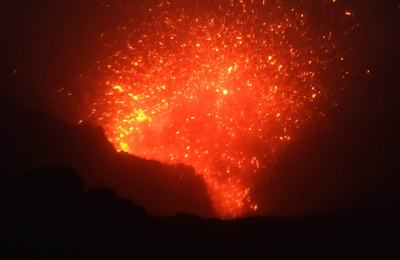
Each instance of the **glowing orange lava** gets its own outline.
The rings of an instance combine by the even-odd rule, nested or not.
[[[139,156],[171,164],[183,163],[192,166],[204,177],[216,211],[222,216],[234,217],[259,208],[248,194],[255,184],[251,178],[254,173],[267,167],[274,158],[274,153],[289,141],[293,132],[314,117],[322,114],[319,103],[326,102],[328,91],[321,83],[319,74],[330,61],[329,54],[335,46],[330,32],[319,36],[309,35],[306,15],[280,1],[231,0],[225,1],[180,1],[159,1],[142,7],[141,16],[118,28],[117,38],[112,41],[105,39],[107,49],[114,54],[99,63],[99,69],[106,73],[104,93],[98,96],[92,110],[98,123],[103,126],[109,139],[117,148]]]

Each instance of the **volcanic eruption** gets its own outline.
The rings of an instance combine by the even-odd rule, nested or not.
[[[203,176],[216,211],[222,217],[235,217],[257,210],[258,204],[250,195],[250,190],[256,186],[253,176],[261,171],[266,174],[276,158],[277,152],[285,147],[299,128],[324,115],[325,108],[335,103],[333,95],[337,90],[333,79],[342,78],[343,71],[337,63],[346,58],[340,51],[338,39],[347,34],[346,30],[333,31],[329,24],[319,26],[310,24],[304,6],[280,0],[235,0],[219,1],[181,0],[173,1],[157,0],[142,4],[137,8],[126,6],[133,14],[112,33],[103,33],[101,37],[107,57],[97,62],[98,69],[104,76],[97,89],[88,94],[93,100],[89,117],[103,127],[109,140],[118,150],[170,164],[180,163],[193,166],[198,174]],[[337,13],[334,1],[323,5],[334,15],[342,19],[349,17],[352,13]]]

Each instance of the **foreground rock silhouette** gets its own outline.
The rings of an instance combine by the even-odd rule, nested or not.
[[[399,233],[394,228],[399,216],[389,215],[348,217],[320,216],[292,219],[259,217],[230,220],[206,219],[181,213],[171,217],[154,217],[147,215],[143,208],[137,206],[128,200],[118,198],[112,190],[104,188],[85,191],[81,179],[69,168],[59,168],[48,166],[30,172],[16,175],[0,174],[0,202],[2,206],[0,213],[0,259],[132,259],[136,257],[187,257],[203,255],[231,257],[242,253],[246,256],[291,257],[305,256],[313,258],[378,258],[382,259],[397,256]]]
[[[105,186],[113,189],[121,197],[132,199],[136,203],[144,207],[148,213],[165,216],[172,215],[178,212],[184,212],[205,217],[212,217],[216,216],[203,179],[201,175],[197,175],[192,167],[181,165],[163,165],[158,162],[144,159],[125,153],[118,153],[108,141],[101,127],[85,126],[75,126],[69,125],[62,121],[34,110],[18,106],[6,105],[0,105],[0,155],[0,170],[9,174],[16,174],[46,165],[65,166],[71,166],[82,178],[85,188],[99,188]]]

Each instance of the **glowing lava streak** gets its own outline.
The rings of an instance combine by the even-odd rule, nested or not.
[[[317,77],[329,61],[326,55],[334,48],[331,35],[310,37],[306,24],[306,17],[294,8],[287,8],[279,1],[248,1],[242,0],[220,1],[182,1],[161,1],[142,7],[141,21],[122,26],[118,29],[119,41],[109,41],[104,37],[108,49],[113,54],[105,61],[99,62],[99,69],[106,72],[105,93],[99,96],[94,106],[99,124],[103,126],[110,140],[117,148],[139,156],[173,164],[180,163],[191,165],[204,177],[216,211],[222,216],[230,217],[240,215],[257,208],[249,195],[249,190],[256,184],[252,182],[252,174],[274,160],[274,152],[285,144],[294,130],[320,114],[319,104],[326,99],[327,92]]]

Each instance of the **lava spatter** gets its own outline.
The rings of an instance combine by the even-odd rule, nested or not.
[[[101,87],[105,91],[96,97],[92,113],[98,123],[103,126],[110,141],[118,149],[143,157],[171,164],[183,163],[194,167],[197,173],[202,175],[206,183],[215,208],[221,217],[235,217],[258,209],[249,194],[249,190],[257,183],[252,183],[252,174],[266,167],[274,158],[275,151],[285,146],[296,129],[306,124],[313,118],[324,114],[320,104],[325,104],[330,90],[322,83],[321,73],[331,61],[335,47],[335,39],[329,30],[318,36],[310,31],[306,15],[282,1],[252,1],[248,0],[208,1],[174,1],[154,1],[141,7],[138,17],[117,28],[117,40],[104,40],[107,50],[112,53],[107,59],[99,61],[98,66],[106,75]]]

